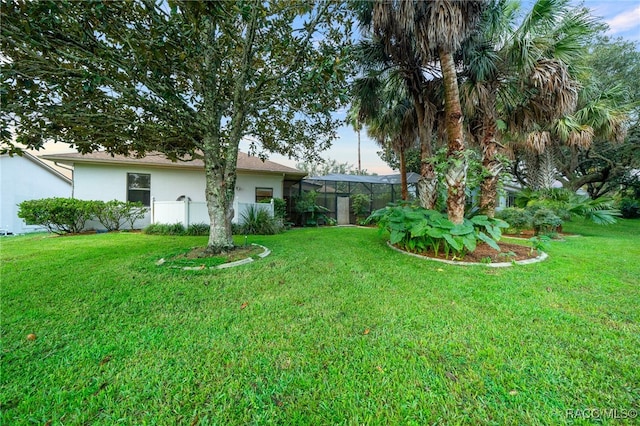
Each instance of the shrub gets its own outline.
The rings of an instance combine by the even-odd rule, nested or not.
[[[615,217],[620,215],[619,210],[613,208],[613,200],[606,197],[602,197],[595,199],[591,199],[587,196],[578,194],[563,188],[553,188],[536,191],[526,189],[520,192],[516,198],[516,206],[533,210],[534,214],[538,209],[548,209],[553,211],[556,216],[563,220],[569,220],[574,216],[581,217],[591,221],[596,224],[612,224],[616,222]]]
[[[174,224],[150,224],[142,231],[146,234],[155,235],[163,235],[167,236],[172,235],[177,236],[185,234],[185,229],[183,224],[178,222]]]
[[[352,211],[356,217],[356,223],[359,223],[362,218],[366,216],[369,212],[371,203],[370,196],[365,194],[353,194],[351,198]]]
[[[287,204],[284,199],[276,198],[260,201],[260,203],[269,203],[273,200],[274,210],[274,218],[278,227],[280,230],[289,229],[295,224],[287,220]],[[241,233],[239,228],[238,231],[239,232],[233,231],[234,234]]]
[[[275,219],[265,210],[252,205],[250,206],[242,213],[241,218],[242,223],[240,229],[242,234],[261,235],[272,235],[281,232],[283,228],[282,221]]]
[[[501,228],[507,228],[509,224],[499,219],[492,219],[482,215],[477,215],[470,219],[465,219],[462,224],[453,224],[445,214],[439,212],[405,204],[390,205],[385,208],[373,212],[367,221],[376,221],[381,231],[388,231],[390,235],[390,242],[410,252],[425,252],[432,250],[437,256],[441,249],[448,258],[450,253],[459,258],[463,257],[466,253],[474,251],[479,241],[483,241],[496,250],[501,251],[497,243],[501,236]]]
[[[196,223],[188,226],[184,233],[184,235],[191,236],[207,236],[209,235],[210,227],[208,224],[204,223]]]
[[[496,217],[503,220],[509,224],[508,232],[518,234],[525,229],[531,229],[533,217],[529,211],[521,208],[512,207],[510,208],[506,208],[496,213]]]
[[[141,202],[125,202],[116,200],[112,200],[107,202],[99,202],[96,214],[97,220],[109,231],[117,231],[125,224],[129,224],[130,229],[133,229],[135,221],[143,218],[147,210]]]
[[[328,209],[323,206],[317,205],[316,200],[318,195],[316,191],[310,191],[296,198],[295,205],[295,210],[299,215],[301,224],[304,226],[317,226],[320,222],[329,223],[329,219],[325,213],[329,211]]]
[[[265,199],[260,201],[260,203],[271,203],[273,200],[274,210],[274,218],[279,219],[285,220],[287,215],[286,207],[286,200],[278,198],[274,198],[272,199]]]
[[[47,198],[45,199],[31,200],[23,201],[19,206],[18,217],[24,219],[27,224],[44,226],[50,231],[57,234],[72,233],[78,233],[84,230],[87,221],[94,218],[100,206],[100,202],[75,199],[73,198]]]
[[[622,217],[629,219],[640,218],[640,200],[636,200],[631,198],[622,198],[619,202],[619,209],[621,213]]]
[[[242,225],[241,225],[237,223],[232,223],[232,233],[233,235],[237,235],[242,234]]]
[[[563,222],[561,218],[556,215],[551,209],[541,208],[534,213],[533,219],[533,227],[536,235],[542,234],[543,235],[547,235],[557,233],[559,229]]]

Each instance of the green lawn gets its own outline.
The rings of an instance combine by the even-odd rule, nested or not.
[[[572,222],[564,230],[583,235],[551,244],[547,262],[503,269],[452,266],[413,258],[390,250],[375,229],[343,228],[301,229],[270,237],[250,237],[250,242],[264,244],[274,252],[265,259],[230,270],[180,271],[155,265],[156,260],[177,250],[206,243],[203,237],[165,237],[126,233],[67,237],[31,236],[1,239],[1,424],[150,424],[416,424],[591,424],[592,409],[606,410],[598,421],[614,424],[637,424],[638,419],[616,419],[640,409],[640,220],[602,227]],[[37,335],[35,342],[25,339],[30,332]]]

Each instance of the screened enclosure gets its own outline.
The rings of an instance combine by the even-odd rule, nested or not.
[[[289,217],[298,225],[335,223],[340,224],[355,224],[357,218],[353,211],[353,202],[355,194],[362,194],[368,197],[369,205],[365,212],[367,217],[372,211],[385,207],[389,202],[401,201],[401,188],[400,175],[371,176],[336,174],[310,177],[294,184],[289,187],[288,199]],[[407,178],[411,200],[417,196],[417,183],[420,175],[413,173],[408,173]]]

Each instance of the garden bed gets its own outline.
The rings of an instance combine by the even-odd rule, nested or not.
[[[237,246],[235,249],[228,252],[213,255],[206,252],[206,247],[195,247],[183,252],[162,258],[156,262],[156,265],[186,270],[220,269],[242,265],[267,256],[270,254],[270,250],[261,245],[256,244],[252,244],[247,246]]]
[[[492,248],[487,243],[479,243],[474,252],[467,253],[462,257],[457,257],[450,254],[447,256],[442,250],[436,254],[432,249],[425,252],[409,252],[404,250],[397,245],[388,244],[398,251],[416,256],[428,258],[440,261],[448,261],[463,264],[485,264],[495,266],[508,266],[515,262],[529,263],[533,261],[541,261],[546,258],[546,254],[533,250],[529,247],[517,244],[504,242],[500,241],[498,244],[501,250],[499,252]]]

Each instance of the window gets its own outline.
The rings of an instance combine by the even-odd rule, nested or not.
[[[256,196],[255,197],[256,202],[259,202],[266,199],[272,199],[273,197],[273,188],[264,188],[256,187],[255,192]]]
[[[516,206],[515,202],[516,198],[516,194],[511,192],[507,192],[506,203],[506,207],[514,207]]]
[[[150,174],[128,173],[127,176],[127,201],[134,202],[141,202],[145,206],[150,206]]]

